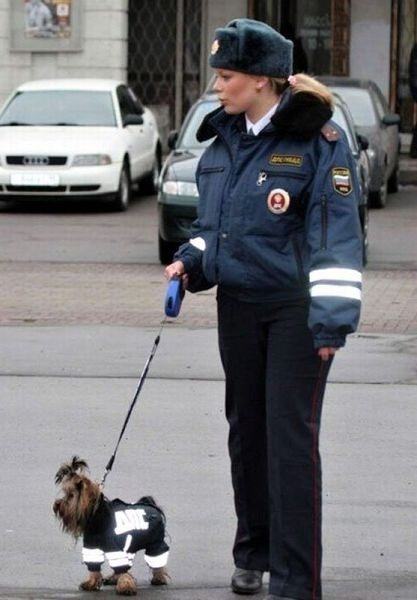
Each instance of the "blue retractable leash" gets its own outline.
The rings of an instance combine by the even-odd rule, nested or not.
[[[181,278],[173,277],[169,283],[165,298],[165,316],[162,321],[160,329],[157,336],[154,341],[152,349],[143,369],[134,397],[130,406],[126,417],[114,451],[107,465],[100,485],[103,489],[105,481],[113,466],[118,448],[125,432],[127,425],[139,396],[148,372],[150,364],[155,354],[160,341],[161,334],[168,317],[176,318],[180,311],[185,292],[183,287]]]

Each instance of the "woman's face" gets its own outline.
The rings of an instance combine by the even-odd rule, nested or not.
[[[257,101],[259,94],[259,86],[264,78],[224,69],[215,69],[216,77],[214,86],[214,90],[218,95],[220,101],[225,111],[229,114],[238,114],[247,111]]]

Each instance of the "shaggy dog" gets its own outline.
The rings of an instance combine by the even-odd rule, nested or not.
[[[151,585],[166,585],[169,577],[165,567],[168,559],[169,548],[165,542],[165,516],[151,496],[144,497],[134,504],[126,503],[119,499],[109,500],[103,495],[100,485],[90,479],[86,474],[88,467],[85,461],[74,456],[71,462],[62,465],[55,476],[55,483],[61,487],[62,496],[53,503],[53,511],[61,524],[63,531],[71,535],[76,539],[83,536],[83,560],[89,571],[89,578],[80,585],[81,590],[92,591],[98,590],[103,585],[116,585],[116,592],[121,595],[136,595],[137,591],[136,581],[128,571],[132,565],[135,553],[140,550],[145,550],[144,558],[152,572]],[[109,577],[102,578],[101,569],[105,557],[114,573]]]

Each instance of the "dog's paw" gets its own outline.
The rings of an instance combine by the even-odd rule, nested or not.
[[[116,593],[119,595],[132,596],[137,594],[137,585],[135,580],[133,576],[129,573],[122,573],[117,580],[116,589]]]
[[[102,583],[102,577],[100,573],[91,573],[88,579],[83,582],[79,585],[79,589],[83,591],[96,591],[100,590]]]
[[[152,576],[151,581],[151,585],[157,586],[166,585],[168,584],[171,578],[170,577],[166,568],[167,567],[162,567],[160,568],[155,568],[151,569]]]

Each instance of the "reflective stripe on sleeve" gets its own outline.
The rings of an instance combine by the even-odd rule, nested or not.
[[[169,553],[169,551],[166,552],[157,556],[150,556],[145,553],[144,558],[146,562],[150,568],[159,568],[163,567],[167,564]]]
[[[343,285],[336,285],[316,284],[311,287],[310,292],[311,297],[334,297],[347,298],[361,301],[361,290],[353,286]]]
[[[361,283],[362,281],[362,274],[358,271],[353,269],[345,268],[326,268],[324,269],[319,269],[311,271],[309,276],[311,284],[312,283],[317,281],[328,280]]]
[[[191,238],[189,241],[189,243],[201,251],[204,251],[206,248],[206,244],[205,240],[201,237],[197,237],[195,238]]]
[[[82,558],[84,562],[91,563],[100,563],[104,562],[104,554],[102,550],[98,548],[93,549],[87,548],[83,548],[82,551]]]

